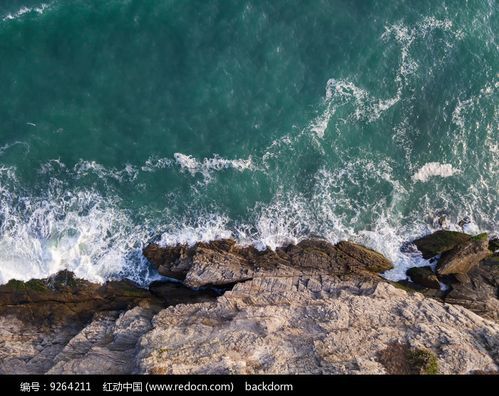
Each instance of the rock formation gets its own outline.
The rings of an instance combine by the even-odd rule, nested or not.
[[[147,291],[125,280],[98,285],[76,279],[66,271],[48,279],[25,282],[12,281],[0,288],[0,373],[346,373],[444,373],[497,372],[499,363],[499,324],[458,305],[449,305],[418,293],[402,290],[378,275],[393,266],[379,253],[348,241],[334,245],[318,240],[308,240],[272,251],[239,246],[231,239],[190,246],[161,247],[151,243],[143,252],[161,274],[178,279],[191,288],[172,282],[153,282]],[[475,277],[490,277],[480,272],[483,262],[467,273],[473,283]]]
[[[329,276],[272,276],[258,278],[238,284],[215,302],[199,304],[174,306],[161,311],[153,320],[153,329],[141,338],[137,360],[141,371],[155,373],[315,373],[328,374],[351,373],[388,373],[388,363],[378,355],[394,343],[406,344],[415,349],[425,348],[434,352],[441,373],[467,373],[474,370],[495,371],[499,362],[499,326],[479,317],[459,306],[448,306],[417,293],[412,295],[385,282],[349,280],[342,280]]]
[[[100,285],[76,278],[71,272],[63,271],[49,278],[24,282],[13,280],[0,287],[0,373],[117,373],[128,373],[135,370],[132,356],[138,337],[150,329],[150,321],[154,314],[170,303],[207,301],[210,297],[207,293],[195,293],[189,289],[176,284],[156,282],[153,286],[154,294],[126,280],[110,282]],[[168,294],[167,298],[156,297],[156,294]]]
[[[190,248],[182,245],[162,248],[154,244],[148,245],[144,250],[144,254],[156,267],[160,274],[183,280],[185,284],[191,287],[197,287],[209,285],[226,285],[248,280],[257,277],[276,275],[287,276],[307,274],[312,275],[334,275],[338,276],[353,275],[362,278],[380,277],[376,273],[392,269],[392,263],[379,253],[351,242],[344,241],[334,245],[322,240],[305,240],[296,245],[279,248],[274,251],[267,249],[261,252],[251,246],[245,247],[238,246],[235,241],[226,239],[208,243],[199,243]]]
[[[444,253],[438,262],[437,267],[437,271],[439,275],[460,274],[466,274],[474,267],[478,265],[480,261],[490,255],[488,248],[487,234],[483,234],[476,237],[473,237],[466,241],[459,244],[450,250]]]
[[[471,236],[467,234],[459,232],[444,230],[439,230],[431,234],[415,240],[414,243],[425,259],[429,259],[435,256],[446,252],[458,245],[469,240]]]
[[[488,241],[487,234],[473,236],[461,233],[446,231],[438,231],[413,242],[429,257],[439,255],[436,265],[436,273],[429,267],[408,269],[407,274],[414,283],[403,282],[402,284],[421,292],[427,296],[440,299],[448,303],[461,305],[486,318],[499,321],[499,253],[493,253],[496,249],[496,239]],[[437,289],[436,285],[439,281],[446,285],[448,289],[444,292],[438,293],[429,289]]]

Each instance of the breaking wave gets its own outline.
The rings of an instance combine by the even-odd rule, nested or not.
[[[134,156],[110,165],[103,157],[69,160],[43,158],[29,163],[36,171],[31,180],[13,165],[20,149],[26,161],[41,150],[38,136],[24,143],[19,136],[0,148],[0,284],[14,278],[23,280],[45,277],[62,269],[74,271],[77,276],[96,282],[126,277],[145,285],[156,276],[141,255],[143,244],[155,238],[163,245],[187,244],[231,237],[243,244],[272,248],[314,237],[323,238],[333,243],[347,239],[366,245],[384,254],[397,265],[384,276],[393,279],[404,278],[407,267],[428,264],[415,249],[407,248],[408,241],[441,227],[438,219],[446,217],[448,229],[463,230],[458,221],[468,216],[464,231],[474,233],[482,231],[497,232],[498,210],[497,197],[498,143],[494,102],[499,84],[495,74],[476,92],[457,93],[454,101],[445,99],[441,116],[449,127],[439,135],[421,122],[417,109],[426,81],[442,71],[438,68],[466,36],[447,18],[424,17],[412,24],[402,21],[387,24],[378,38],[386,56],[394,55],[394,62],[373,81],[345,71],[325,74],[322,98],[314,96],[313,108],[299,125],[283,131],[278,130],[258,147],[241,146],[232,154],[212,146],[208,155],[200,155],[184,141]],[[41,14],[51,6],[43,5],[35,8],[24,7],[2,18],[8,21],[31,14]],[[420,58],[421,47],[429,53],[435,46],[442,50],[441,57],[431,56],[431,64]],[[42,120],[30,118],[29,128],[41,131]],[[135,203],[150,192],[151,198]]]

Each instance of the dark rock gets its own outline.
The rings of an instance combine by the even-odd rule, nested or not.
[[[238,282],[249,280],[255,277],[274,274],[278,272],[283,275],[314,274],[345,276],[353,273],[369,277],[375,277],[378,272],[385,271],[392,268],[391,262],[377,252],[351,242],[344,242],[334,245],[322,240],[304,240],[297,244],[273,250],[258,251],[252,246],[239,246],[232,240],[225,239],[206,243],[198,243],[191,247],[182,246],[170,247],[160,247],[156,245],[149,245],[144,250],[144,255],[158,270],[161,274],[181,280],[190,287],[213,286],[221,286]]]
[[[467,234],[459,232],[443,230],[439,230],[431,234],[415,240],[414,243],[425,259],[429,259],[452,249],[458,245],[469,240],[471,236]]]
[[[484,260],[477,266],[467,273],[466,277],[454,276],[454,282],[449,285],[451,289],[445,297],[445,302],[448,303],[461,305],[486,318],[494,320],[499,320],[499,253]]]
[[[400,248],[400,251],[403,253],[407,253],[411,254],[419,252],[418,251],[418,249],[416,245],[412,242],[411,242],[405,241]]]
[[[437,272],[439,275],[458,274],[458,273],[465,274],[479,263],[483,259],[489,255],[487,234],[481,234],[471,238],[467,241],[460,243],[452,249],[444,253],[437,264]]]
[[[489,244],[488,246],[490,251],[494,253],[495,252],[499,250],[499,238],[495,237],[489,240]]]
[[[458,222],[458,225],[462,228],[464,228],[464,226],[469,224],[471,223],[471,219],[467,216],[465,217]]]
[[[458,274],[453,274],[454,279],[458,282],[461,283],[466,284],[470,282],[470,277],[466,274],[456,273]],[[452,283],[452,280],[449,282]]]
[[[408,292],[419,292],[427,297],[435,299],[442,302],[445,295],[445,292],[439,289],[429,288],[423,286],[419,284],[412,282],[408,280],[400,280],[392,283],[395,287],[399,288]]]
[[[355,260],[354,262],[359,263],[359,269],[366,269],[369,271],[374,273],[387,271],[393,268],[393,264],[381,254],[373,250],[351,242],[344,241],[337,243],[336,248],[347,254]]]
[[[75,278],[73,273],[66,271],[62,271],[51,277],[39,280],[35,279],[25,282],[14,280],[0,286],[0,316],[12,315],[22,320],[39,323],[40,326],[73,323],[79,322],[83,323],[91,318],[95,312],[104,311],[123,310],[146,302],[150,303],[154,302],[150,293],[146,290],[127,280],[107,282],[103,286],[83,280]]]
[[[144,256],[152,263],[155,265],[159,273],[165,276],[179,279],[183,279],[191,265],[190,259],[188,256],[188,247],[184,245],[179,245],[172,247],[161,247],[155,244],[149,244],[143,251]]]
[[[424,287],[432,289],[440,289],[440,285],[439,281],[437,277],[430,266],[426,266],[424,267],[414,267],[407,270],[406,274],[410,277],[412,281]]]
[[[419,291],[417,292],[422,292],[427,289],[426,288],[407,279],[403,279],[391,283],[398,288],[404,290],[408,292],[412,292]]]
[[[212,289],[198,290],[190,289],[180,283],[176,283],[164,281],[154,281],[149,285],[149,289],[152,294],[168,305],[187,304],[198,303],[212,301],[220,295]]]

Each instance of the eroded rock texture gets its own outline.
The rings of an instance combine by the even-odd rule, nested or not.
[[[499,325],[468,310],[396,288],[380,276],[379,272],[391,268],[391,263],[378,253],[350,242],[333,245],[323,241],[310,240],[273,251],[260,252],[253,248],[237,246],[231,239],[188,246],[165,248],[150,244],[143,252],[161,273],[182,280],[196,291],[174,283],[154,282],[147,291],[125,281],[97,285],[76,279],[66,271],[48,279],[10,283],[0,287],[0,373],[423,373],[444,373],[497,372],[499,362]]]
[[[296,245],[290,245],[273,251],[269,249],[262,252],[251,246],[245,247],[238,246],[233,240],[221,240],[208,243],[199,243],[192,247],[180,245],[173,247],[160,247],[154,244],[147,246],[144,251],[144,255],[156,266],[161,274],[183,280],[187,286],[196,287],[211,285],[225,285],[248,280],[256,277],[277,275],[286,276],[303,274],[318,275],[355,275],[359,277],[372,277],[377,273],[392,269],[392,263],[379,253],[351,242],[343,241],[336,245],[320,240],[305,240]]]
[[[499,254],[495,252],[497,239],[488,240],[487,234],[482,234],[475,236],[447,231],[438,231],[413,242],[422,250],[423,254],[432,255],[438,254],[435,274],[431,267],[410,268],[406,273],[413,282],[401,282],[405,286],[417,290],[429,297],[437,298],[448,303],[461,305],[486,318],[499,322]],[[437,291],[439,283],[444,284],[447,289]]]
[[[387,363],[378,354],[394,343],[407,344],[415,348],[426,348],[434,353],[438,361],[439,371],[443,373],[467,373],[475,370],[496,371],[499,357],[499,325],[489,322],[459,306],[445,305],[418,293],[411,295],[384,282],[344,280],[329,277],[288,276],[258,278],[238,284],[215,302],[171,307],[161,311],[153,320],[153,329],[141,338],[137,363],[142,372],[161,373],[325,373],[388,373]]]

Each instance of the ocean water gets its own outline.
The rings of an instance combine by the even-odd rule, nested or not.
[[[392,279],[403,278],[407,266],[428,264],[403,243],[437,228],[437,218],[445,213],[452,229],[467,215],[466,231],[497,233],[499,176],[498,102],[499,74],[497,1],[491,0],[447,1],[312,0],[308,1],[110,0],[2,0],[0,4],[0,282],[46,276],[66,267],[92,282],[125,276],[145,284],[156,276],[140,254],[144,244],[157,236],[164,245],[232,237],[245,244],[272,248],[309,237],[321,237],[333,242],[347,238],[379,250],[397,264],[386,276]]]

